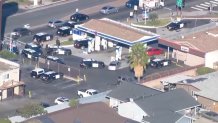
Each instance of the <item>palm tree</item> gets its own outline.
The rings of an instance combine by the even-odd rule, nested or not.
[[[149,57],[146,53],[146,47],[145,49],[144,44],[140,43],[136,43],[138,44],[133,45],[131,51],[129,55],[130,68],[134,70],[135,76],[136,77],[137,77],[139,83],[140,81],[140,77],[144,76],[143,75],[144,69],[146,69],[146,66],[148,62]]]

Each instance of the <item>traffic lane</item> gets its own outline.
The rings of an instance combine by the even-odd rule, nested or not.
[[[76,1],[68,2],[68,3],[56,6],[53,6],[48,8],[44,8],[36,11],[30,12],[29,12],[15,16],[11,16],[7,18],[6,30],[5,32],[7,33],[12,31],[16,24],[17,25],[21,25],[30,24],[31,26],[35,26],[47,23],[50,19],[55,18],[60,19],[75,12],[76,8],[77,8],[80,10],[84,9],[101,4],[114,1],[116,0],[93,0],[89,1],[85,0],[78,0],[80,1]]]
[[[17,39],[17,41],[23,42],[26,43],[31,43],[33,40],[33,36],[37,33],[44,32],[50,34],[54,35],[53,36],[53,38],[55,38],[57,30],[58,29],[51,28],[46,26],[42,26],[44,27],[36,28],[34,30],[30,30],[34,33],[32,34],[27,36],[23,36]],[[6,35],[9,36],[9,35],[10,34]]]
[[[210,19],[186,19],[182,20],[187,24],[185,24],[185,28],[193,28],[204,25],[210,23]]]

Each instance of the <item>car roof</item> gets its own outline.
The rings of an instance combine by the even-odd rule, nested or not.
[[[87,89],[87,91],[92,92],[99,92],[97,90],[93,89]]]
[[[164,59],[160,59],[156,58],[156,59],[151,60],[155,62],[161,61]]]
[[[37,47],[39,46],[33,43],[28,43],[26,44],[32,47]]]
[[[36,51],[28,48],[23,50],[28,51],[32,53],[36,52]]]
[[[60,58],[53,56],[47,56],[48,59],[58,60]]]
[[[35,34],[38,36],[46,35],[48,33],[42,32]]]
[[[85,59],[87,58],[83,59],[83,61],[95,61],[97,60],[91,59]]]
[[[32,71],[43,71],[45,69],[41,68],[36,68]]]
[[[64,97],[57,97],[57,99],[62,99],[66,100],[67,99],[68,101],[68,98]]]
[[[15,28],[14,31],[27,30],[27,28],[21,27],[17,27],[19,28]]]
[[[69,29],[71,28],[67,26],[63,26],[58,29],[64,30]]]
[[[45,73],[46,75],[56,73],[55,71],[49,71]]]

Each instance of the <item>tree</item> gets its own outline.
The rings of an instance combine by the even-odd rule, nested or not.
[[[157,20],[158,18],[158,14],[156,13],[150,13],[149,16],[149,20],[153,21],[153,22]]]
[[[133,45],[131,51],[129,55],[130,68],[134,70],[135,76],[136,77],[137,77],[139,83],[140,81],[140,77],[144,76],[143,75],[144,69],[146,69],[146,66],[148,62],[149,57],[148,56],[146,53],[146,47],[145,49],[144,44],[140,43],[136,43],[138,44]]]
[[[74,107],[78,106],[79,103],[77,99],[71,99],[69,103],[70,107]]]

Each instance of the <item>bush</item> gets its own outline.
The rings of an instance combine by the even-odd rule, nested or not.
[[[70,107],[76,107],[79,103],[77,99],[71,99],[69,103]]]
[[[158,14],[156,13],[150,13],[149,15],[149,19],[152,21],[154,21],[158,19]]]
[[[0,123],[11,123],[9,119],[1,118],[0,119]]]
[[[46,113],[46,112],[43,107],[39,104],[35,103],[32,103],[28,104],[22,108],[17,110],[17,113],[22,116],[26,118],[27,118],[37,115]]]
[[[67,40],[69,41],[73,41],[73,38],[71,37]]]
[[[198,68],[196,71],[197,75],[202,75],[210,73],[215,71],[216,70],[206,67],[201,67],[202,68]]]
[[[12,59],[17,57],[18,56],[13,53],[7,50],[3,50],[1,51],[0,52],[0,57],[7,59]]]

